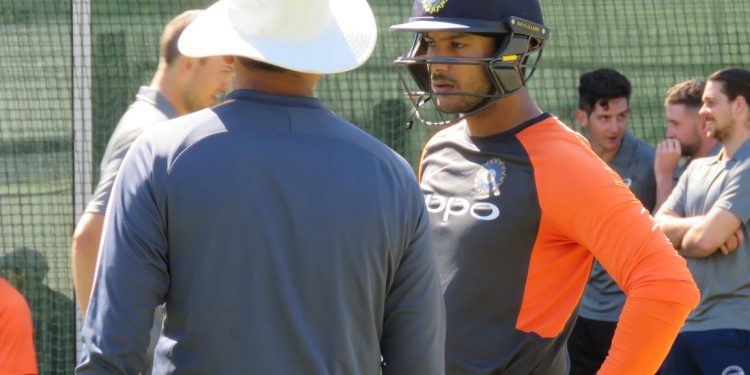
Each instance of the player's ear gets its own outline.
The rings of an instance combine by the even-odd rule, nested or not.
[[[748,111],[748,104],[744,96],[740,95],[738,95],[734,100],[732,104],[735,115],[736,115],[741,118],[746,116],[746,115]]]
[[[175,62],[177,63],[180,69],[181,70],[179,71],[188,72],[194,69],[198,62],[198,60],[194,58],[182,55],[177,58]]]
[[[586,128],[587,128],[588,124],[588,116],[586,112],[583,110],[580,109],[576,110],[575,115],[576,119],[581,127]]]

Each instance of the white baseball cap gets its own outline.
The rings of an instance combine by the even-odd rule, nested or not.
[[[194,57],[203,57],[224,55],[245,57],[298,72],[325,74],[344,72],[362,65],[369,57],[374,49],[377,37],[375,18],[366,0],[220,0],[196,17],[183,32],[178,42],[178,48],[183,55]]]

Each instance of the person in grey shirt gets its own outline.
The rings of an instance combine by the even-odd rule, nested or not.
[[[103,222],[113,183],[125,155],[136,138],[146,129],[175,117],[208,107],[216,103],[216,97],[225,93],[231,89],[233,74],[232,65],[226,63],[219,57],[197,59],[182,55],[177,49],[177,41],[185,27],[199,14],[202,10],[188,10],[175,17],[167,23],[161,36],[159,64],[150,85],[140,87],[134,101],[119,121],[108,143],[101,161],[100,178],[92,197],[77,224],[73,237],[71,254],[74,285],[81,312],[85,314],[93,282],[95,264],[98,252]]]
[[[750,221],[750,99],[750,71],[728,67],[715,73],[707,79],[700,115],[705,119],[712,134],[724,147],[718,156],[694,160],[680,178],[677,185],[657,213],[656,219],[682,256],[686,258],[692,274],[701,291],[701,299],[698,306],[689,316],[662,367],[662,374],[750,374],[750,245],[747,241]]]
[[[312,93],[321,75],[347,71],[362,65],[373,51],[377,34],[374,16],[366,0],[344,0],[296,2],[221,0],[207,9],[188,26],[178,42],[181,53],[192,57],[221,56],[235,66],[237,88],[223,104],[169,121],[142,134],[124,160],[113,189],[91,303],[84,324],[82,361],[76,371],[80,374],[135,373],[142,371],[151,313],[156,305],[165,304],[164,328],[155,349],[154,374],[380,374],[444,374],[445,312],[429,233],[428,212],[410,164],[381,142],[327,109]]]
[[[579,105],[576,116],[578,122],[584,130],[594,152],[616,172],[648,211],[653,211],[655,199],[655,179],[652,167],[655,153],[654,148],[634,136],[629,128],[631,84],[627,78],[616,70],[605,68],[584,73],[579,80]],[[595,260],[581,303],[578,317],[568,340],[568,347],[571,363],[571,375],[595,374],[599,370],[609,351],[614,333],[626,298],[622,291],[599,262]]]
[[[657,189],[656,210],[660,207],[667,198],[681,175],[692,160],[699,158],[718,154],[722,147],[721,143],[714,138],[710,136],[706,122],[701,118],[699,111],[702,105],[702,96],[705,85],[704,81],[691,79],[674,85],[668,90],[664,103],[664,114],[667,124],[665,139],[657,144],[654,165],[654,173],[656,177]],[[680,164],[681,157],[688,157],[684,163]]]

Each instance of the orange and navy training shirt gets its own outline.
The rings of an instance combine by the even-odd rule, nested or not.
[[[431,221],[434,246],[438,261],[447,314],[446,374],[568,374],[569,365],[565,344],[573,322],[595,256],[628,296],[609,356],[599,373],[606,374],[642,374],[655,373],[687,315],[697,302],[698,292],[685,263],[618,175],[593,153],[585,139],[547,113],[512,129],[490,137],[471,137],[464,122],[437,133],[426,145],[419,173]]]

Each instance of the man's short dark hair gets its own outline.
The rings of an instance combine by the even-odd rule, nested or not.
[[[20,246],[0,258],[0,271],[7,272],[7,271],[24,272],[29,280],[37,281],[41,282],[44,278],[49,270],[49,266],[47,262],[46,257],[41,251],[25,246]]]
[[[750,71],[739,68],[725,68],[712,74],[708,79],[710,81],[722,82],[721,92],[725,94],[729,99],[733,101],[739,96],[743,96],[746,102],[750,103]]]
[[[597,103],[606,109],[610,100],[624,97],[629,101],[631,93],[631,85],[629,81],[625,76],[613,69],[603,68],[583,74],[580,78],[578,92],[579,90],[579,109],[584,110],[587,114],[591,114]]]
[[[698,80],[693,79],[679,83],[671,87],[667,92],[664,104],[665,106],[669,105],[680,104],[684,105],[689,108],[698,109],[702,106],[702,97],[705,86],[705,82]]]

